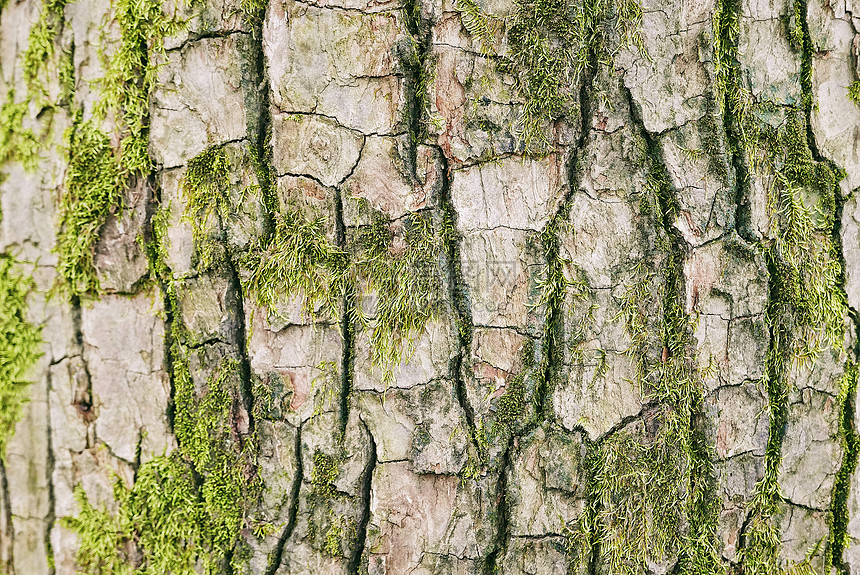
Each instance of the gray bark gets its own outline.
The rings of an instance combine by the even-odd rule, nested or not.
[[[23,56],[48,2],[7,0],[0,13],[0,96],[28,104],[21,125],[41,141],[36,168],[0,152],[0,251],[16,257],[19,273],[34,279],[26,316],[42,330],[42,354],[28,372],[32,384],[0,466],[0,571],[18,574],[184,571],[183,563],[157,562],[188,551],[194,569],[239,573],[324,574],[764,573],[799,569],[860,574],[860,490],[856,404],[860,289],[860,105],[846,96],[860,76],[860,4],[855,0],[641,1],[641,21],[595,2],[568,2],[568,29],[522,19],[529,5],[509,1],[271,0],[263,8],[231,0],[149,4],[186,23],[140,51],[155,79],[144,95],[148,108],[144,131],[152,167],[126,174],[90,249],[97,288],[62,290],[62,199],[70,190],[69,131],[92,120],[116,151],[130,136],[128,107],[97,114],[111,83],[104,79],[125,40],[117,1],[81,0],[60,6],[39,93],[27,79]],[[184,534],[155,549],[141,533],[155,525],[187,534],[199,516],[152,509],[152,519],[122,496],[165,460],[191,471],[172,476],[214,525],[206,492],[223,476],[240,517],[220,547],[205,535],[191,551]],[[277,238],[317,218],[317,242],[341,251],[347,266],[343,283],[314,290],[283,277],[257,282],[260,266],[276,257]],[[517,25],[540,35],[553,53],[569,48],[559,82],[563,105],[554,111],[528,92],[532,70],[517,47]],[[134,517],[106,550],[116,563],[92,557],[94,527],[78,523],[86,504],[110,517]],[[213,149],[229,168],[213,182],[193,187],[194,162]],[[568,37],[576,10],[594,11],[599,25],[591,43]],[[298,267],[331,278],[337,274],[309,255]],[[382,230],[385,253],[368,251],[369,234]],[[73,72],[73,92],[63,88],[64,61]],[[202,440],[182,426],[203,422]],[[196,205],[193,193],[215,189]]]

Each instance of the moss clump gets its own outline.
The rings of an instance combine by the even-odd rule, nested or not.
[[[627,431],[618,432],[598,448],[595,460],[599,465],[593,470],[596,489],[595,497],[600,503],[596,517],[597,532],[602,562],[614,573],[646,573],[648,563],[662,563],[682,546],[683,538],[679,531],[684,515],[684,479],[687,471],[678,447],[667,434],[668,429],[664,427],[650,440]]]
[[[90,121],[81,121],[79,117],[66,133],[69,162],[65,180],[64,190],[59,202],[60,228],[55,249],[59,256],[58,270],[59,288],[73,295],[99,290],[93,262],[93,249],[99,238],[100,231],[110,212],[119,204],[124,181],[108,137]]]
[[[496,35],[501,27],[501,21],[484,13],[478,4],[473,0],[457,0],[456,7],[460,14],[462,23],[473,39],[477,40],[482,53],[486,55],[490,55],[494,53],[493,45]]]
[[[643,573],[650,562],[661,562],[677,554],[679,572],[716,574],[725,572],[718,550],[717,520],[720,505],[714,494],[713,454],[702,433],[693,422],[702,409],[703,391],[703,373],[697,364],[692,334],[695,320],[685,313],[680,288],[683,284],[681,255],[672,250],[659,271],[637,270],[636,276],[645,278],[622,297],[620,319],[624,320],[632,340],[630,352],[637,357],[637,373],[643,396],[658,407],[644,417],[643,427],[636,433],[622,430],[598,445],[591,459],[595,505],[594,516],[595,529],[603,560],[619,573]],[[655,358],[653,348],[657,334],[664,350]],[[661,201],[661,212],[669,209]],[[655,310],[650,314],[642,313],[649,308]]]
[[[747,573],[812,572],[811,556],[796,565],[780,565],[781,539],[777,516],[782,502],[778,484],[783,437],[788,414],[788,391],[786,377],[792,362],[811,362],[826,348],[843,349],[843,322],[847,309],[842,283],[843,274],[838,249],[832,240],[839,180],[845,175],[831,163],[814,157],[808,127],[812,106],[812,44],[806,20],[806,1],[794,0],[788,22],[788,36],[792,45],[801,55],[800,81],[803,97],[795,106],[783,106],[755,100],[743,83],[738,54],[740,3],[735,0],[721,0],[715,15],[715,62],[718,74],[718,88],[742,194],[748,192],[753,176],[767,188],[769,237],[760,243],[768,265],[770,290],[767,313],[771,334],[764,384],[768,391],[770,422],[765,475],[757,485],[744,534],[745,545],[741,551],[741,568]]]
[[[121,123],[118,134],[121,138],[120,153],[122,170],[133,173],[147,173],[152,169],[147,149],[149,121],[149,95],[156,84],[158,69],[156,62],[165,55],[164,38],[180,31],[184,24],[164,11],[163,2],[152,0],[116,0],[113,4],[115,18],[120,28],[120,41],[115,50],[108,54],[103,47],[115,45],[111,42],[103,41],[100,53],[106,74],[99,82],[101,93],[94,111],[97,118],[102,119],[112,112]]]
[[[463,23],[485,54],[495,57],[502,72],[510,74],[515,79],[519,91],[525,102],[519,119],[513,129],[522,139],[528,153],[545,153],[551,145],[547,134],[548,124],[575,111],[578,92],[588,70],[593,70],[599,62],[610,63],[621,48],[632,43],[644,50],[638,29],[641,22],[641,6],[634,0],[611,2],[604,0],[583,0],[573,6],[566,0],[516,0],[515,10],[506,23],[509,51],[497,54],[493,46],[500,20],[482,10],[474,0],[459,0],[457,4]]]
[[[739,29],[740,5],[734,0],[722,0],[715,16],[715,61],[723,111],[737,160],[749,168],[749,177],[756,177],[768,187],[768,213],[770,221],[770,238],[762,244],[771,269],[772,299],[771,320],[786,323],[785,333],[795,334],[783,342],[791,348],[791,358],[810,360],[827,346],[842,347],[842,319],[846,310],[844,294],[840,288],[841,266],[832,235],[838,184],[844,173],[828,162],[814,159],[808,139],[808,118],[811,99],[811,45],[805,19],[805,1],[795,0],[790,30],[798,49],[803,52],[802,86],[804,94],[803,107],[784,107],[765,102],[757,102],[742,84],[737,49]],[[749,182],[742,178],[739,185],[749,187]]]
[[[402,229],[394,230],[380,214],[374,214],[372,225],[360,229],[351,248],[353,273],[363,295],[376,298],[372,317],[365,316],[361,308],[355,310],[359,327],[371,329],[370,345],[373,364],[387,368],[383,376],[387,379],[393,376],[391,369],[412,354],[414,339],[439,312],[442,279],[439,255],[445,248],[440,234],[435,230],[429,217],[415,213],[405,217]]]
[[[860,80],[857,80],[848,86],[848,91],[847,95],[849,99],[850,99],[857,104],[860,105]]]
[[[188,344],[193,339],[174,312],[178,309],[177,285],[164,259],[168,211],[162,210],[152,218],[152,239],[146,246],[152,279],[161,281],[167,310],[174,319],[170,324],[170,359],[173,387],[173,428],[179,446],[169,455],[156,457],[142,464],[132,486],[117,482],[114,489],[115,514],[88,502],[82,489],[76,490],[81,512],[77,517],[63,519],[64,524],[78,534],[81,544],[76,558],[80,567],[92,574],[144,574],[179,573],[183,574],[237,572],[244,557],[237,549],[242,529],[255,527],[246,515],[259,495],[261,486],[255,468],[257,448],[255,437],[244,433],[236,424],[236,409],[241,409],[241,366],[237,359],[225,358],[202,384],[195,383],[189,368],[189,357],[197,351]]]
[[[268,6],[268,0],[241,0],[241,9],[245,14],[250,15],[256,15],[263,11],[265,11]]]
[[[622,322],[632,343],[626,353],[635,358],[637,379],[646,408],[640,419],[590,445],[586,466],[589,471],[589,504],[583,517],[567,531],[569,553],[582,567],[589,550],[600,554],[593,559],[613,573],[638,574],[650,572],[654,565],[678,560],[674,570],[680,573],[722,574],[727,570],[720,557],[717,527],[720,506],[715,491],[714,456],[697,421],[702,412],[704,371],[696,358],[695,317],[686,313],[684,298],[684,243],[672,226],[679,209],[656,143],[643,134],[638,145],[647,174],[643,189],[630,199],[640,207],[644,221],[655,226],[657,255],[640,261],[630,272],[633,281],[617,298],[619,312],[615,319]],[[574,330],[573,344],[581,339]]]
[[[220,231],[223,215],[229,215],[233,208],[230,198],[229,181],[231,167],[225,151],[222,146],[211,146],[188,162],[187,168],[181,182],[181,188],[186,201],[184,219],[191,223],[193,237],[197,252],[199,270],[206,270],[216,264],[216,244],[207,238],[213,223]]]
[[[304,297],[304,311],[310,315],[336,321],[341,320],[345,299],[364,298],[367,309],[356,307],[351,316],[358,328],[371,330],[372,361],[376,366],[384,368],[384,378],[393,377],[392,369],[410,354],[414,339],[438,313],[442,282],[439,256],[443,249],[442,233],[433,226],[428,216],[415,213],[406,215],[399,229],[392,228],[380,213],[371,213],[372,223],[357,230],[353,238],[342,249],[325,235],[325,217],[310,219],[294,208],[276,215],[274,233],[267,247],[248,253],[245,264],[252,272],[247,286],[260,305],[276,313],[287,297]]]
[[[56,250],[59,255],[59,288],[73,295],[99,291],[93,264],[93,249],[108,214],[120,206],[123,190],[132,176],[149,173],[151,166],[147,150],[149,95],[155,84],[157,69],[153,59],[164,52],[164,37],[178,31],[182,24],[163,12],[162,3],[151,0],[119,0],[112,5],[121,32],[120,43],[104,42],[102,46],[116,46],[111,55],[100,49],[106,74],[98,83],[101,90],[92,118],[84,120],[81,112],[77,113],[72,127],[66,134],[69,163],[64,189],[59,201],[60,225]],[[43,59],[54,54],[54,37],[62,23],[63,0],[49,0],[43,7],[42,18],[31,36],[31,46],[25,56],[25,70],[31,80],[37,87]],[[61,97],[71,97],[74,87],[72,53],[64,53],[60,63]],[[121,141],[117,150],[98,126],[110,114],[120,125],[117,135]]]
[[[7,93],[5,101],[0,108],[0,167],[9,162],[19,162],[29,169],[35,169],[38,159],[39,141],[33,131],[23,127],[23,120],[27,113],[27,102],[15,103],[15,91],[11,90]],[[0,184],[5,176],[0,172]]]
[[[856,363],[849,361],[839,386],[840,422],[840,433],[843,450],[843,460],[835,480],[829,520],[830,528],[830,537],[826,548],[825,563],[828,567],[838,567],[842,565],[844,552],[849,542],[848,532],[849,510],[848,499],[852,479],[856,470],[860,451],[860,435],[855,428],[854,421],[856,406],[856,396],[859,370]]]
[[[93,574],[117,574],[197,573],[200,566],[206,574],[222,572],[229,557],[238,558],[232,552],[244,523],[247,503],[254,500],[259,490],[252,463],[253,442],[247,440],[240,448],[231,425],[233,401],[226,389],[226,382],[236,374],[236,361],[224,360],[218,372],[207,381],[208,393],[198,401],[193,396],[193,384],[185,366],[183,350],[176,344],[173,349],[176,392],[176,432],[179,448],[168,456],[155,457],[141,466],[131,487],[117,481],[114,492],[117,510],[115,514],[92,506],[81,488],[75,492],[82,511],[77,517],[63,519],[64,525],[79,534],[81,544],[77,557],[78,566]]]
[[[32,279],[17,273],[14,269],[15,260],[4,254],[0,254],[0,457],[4,457],[7,440],[13,434],[15,425],[20,416],[22,406],[27,399],[27,390],[29,383],[26,378],[30,370],[40,355],[41,338],[40,329],[28,322],[26,317],[27,309],[26,297],[33,287]]]
[[[506,428],[511,428],[522,419],[526,412],[528,405],[526,398],[526,388],[524,379],[524,375],[520,373],[510,379],[505,386],[505,393],[499,397],[496,406],[496,417],[494,423],[494,427],[499,426]]]
[[[333,520],[326,533],[325,542],[322,549],[331,556],[338,557],[342,555],[342,542],[345,532],[343,523],[345,518],[339,517]]]
[[[312,491],[315,496],[330,498],[334,497],[338,494],[334,484],[340,471],[334,458],[318,450],[314,452],[313,463],[313,467],[311,471],[311,479]]]
[[[31,97],[43,99],[47,98],[47,89],[44,83],[44,78],[47,74],[48,68],[54,61],[56,40],[64,24],[64,10],[67,0],[43,0],[39,19],[30,31],[28,46],[23,55],[23,69],[24,79]]]
[[[300,296],[304,298],[304,309],[310,315],[316,315],[335,319],[339,318],[349,270],[349,255],[328,239],[325,233],[325,218],[307,219],[298,210],[292,209],[276,216],[274,233],[266,249],[250,253],[247,267],[251,272],[249,287],[259,305],[277,313],[278,306],[283,303],[285,295]]]

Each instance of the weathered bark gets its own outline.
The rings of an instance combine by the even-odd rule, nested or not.
[[[534,574],[860,572],[860,488],[856,400],[860,296],[860,14],[858,0],[535,1],[204,0],[162,3],[151,0],[0,0],[0,294],[9,294],[0,315],[0,422],[18,420],[11,435],[0,424],[0,571],[11,573],[344,573]],[[32,353],[30,325],[41,329],[41,356]]]

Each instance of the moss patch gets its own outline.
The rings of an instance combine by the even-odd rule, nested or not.
[[[98,283],[93,262],[93,249],[99,237],[101,229],[111,211],[119,204],[124,180],[108,137],[90,121],[83,121],[79,118],[66,132],[68,160],[64,191],[60,198],[59,209],[60,228],[55,249],[59,256],[58,271],[59,290],[75,295],[98,290]]]
[[[237,359],[225,358],[201,385],[195,384],[189,366],[192,354],[201,352],[189,345],[193,339],[174,312],[178,309],[177,287],[165,262],[166,220],[167,210],[162,210],[152,219],[152,240],[146,244],[152,278],[161,281],[169,323],[169,359],[173,385],[173,428],[179,446],[172,453],[154,458],[142,464],[132,486],[117,482],[114,489],[116,513],[92,505],[79,487],[76,493],[81,510],[77,517],[62,519],[63,523],[78,534],[81,544],[77,557],[78,564],[90,574],[145,574],[178,573],[182,574],[236,572],[245,558],[236,550],[243,528],[260,530],[246,514],[259,496],[261,487],[255,468],[257,449],[255,436],[242,433],[237,425],[236,410],[240,408],[241,365]]]
[[[305,312],[311,316],[340,321],[346,298],[367,299],[370,314],[356,306],[351,316],[357,328],[370,330],[373,364],[384,369],[384,378],[393,376],[392,369],[410,354],[414,340],[438,312],[442,282],[442,272],[439,257],[444,247],[442,231],[434,226],[428,216],[416,213],[406,215],[401,227],[395,230],[380,213],[371,212],[371,224],[359,228],[342,249],[325,235],[326,218],[308,218],[295,207],[276,215],[274,234],[265,248],[250,251],[244,264],[252,272],[247,287],[260,305],[275,313],[288,297],[303,297]]]
[[[11,89],[6,95],[5,100],[0,108],[0,167],[10,162],[19,162],[26,168],[35,170],[38,160],[39,140],[32,130],[23,127],[23,121],[28,112],[27,102],[15,102],[15,92]],[[5,176],[0,172],[0,184]]]
[[[222,216],[228,217],[234,208],[229,195],[229,178],[232,167],[222,146],[211,146],[188,162],[187,168],[181,182],[182,191],[186,201],[184,219],[191,224],[192,234],[198,257],[197,268],[203,272],[218,263],[218,244],[209,240],[208,236],[213,225],[221,232]]]
[[[67,0],[43,0],[39,19],[30,31],[28,46],[23,55],[23,74],[31,98],[37,98],[44,102],[47,98],[48,92],[44,82],[50,66],[55,64],[55,43],[64,23],[64,10]]]
[[[304,309],[309,314],[335,319],[340,317],[349,266],[349,255],[328,239],[325,233],[326,220],[322,217],[308,219],[295,208],[276,216],[274,233],[266,249],[250,253],[246,266],[251,272],[249,287],[258,304],[276,313],[279,305],[284,302],[285,295],[300,296],[304,298]]]
[[[120,30],[120,41],[114,52],[106,53],[103,46],[113,45],[109,42],[103,42],[100,52],[106,74],[99,82],[101,93],[94,110],[96,117],[102,119],[111,113],[119,120],[120,154],[122,170],[134,173],[147,173],[152,169],[147,149],[149,123],[149,96],[156,84],[158,69],[155,61],[165,56],[164,38],[180,31],[185,24],[164,11],[163,3],[155,0],[117,0],[113,3],[114,15]]]
[[[337,492],[334,483],[339,473],[338,466],[334,458],[318,450],[314,454],[311,474],[312,496],[332,498],[336,496]]]
[[[15,260],[4,254],[0,254],[0,457],[4,457],[6,443],[14,432],[14,428],[20,416],[22,406],[27,400],[27,389],[30,383],[27,379],[29,372],[41,354],[41,334],[40,329],[28,322],[26,317],[27,309],[26,296],[34,287],[31,279],[14,271]]]
[[[770,290],[767,313],[771,334],[764,384],[768,391],[770,422],[765,475],[756,488],[744,534],[745,544],[739,556],[744,573],[811,572],[811,557],[800,563],[783,565],[780,559],[781,538],[776,516],[781,502],[778,480],[784,430],[788,415],[788,388],[785,380],[792,362],[812,362],[827,348],[843,349],[843,323],[847,308],[842,282],[843,272],[833,234],[838,182],[845,174],[828,161],[815,157],[808,123],[812,108],[812,44],[806,20],[806,1],[794,0],[786,31],[790,43],[801,55],[800,82],[803,96],[798,106],[783,106],[756,101],[744,85],[738,55],[740,4],[735,0],[721,0],[715,15],[715,61],[718,77],[718,93],[738,175],[739,197],[750,190],[750,177],[756,177],[767,186],[769,237],[759,243],[768,265]]]
[[[855,428],[854,421],[858,375],[858,367],[856,363],[850,362],[840,382],[839,403],[841,407],[840,420],[840,430],[843,452],[843,460],[835,480],[829,520],[830,526],[830,536],[826,551],[826,565],[836,567],[842,566],[844,552],[849,542],[847,530],[849,519],[848,499],[851,487],[851,482],[857,467],[860,450],[860,435]]]
[[[508,49],[505,53],[497,53],[494,47],[496,35],[501,23],[500,19],[483,11],[474,0],[458,0],[457,6],[463,23],[484,53],[495,58],[500,71],[512,76],[525,103],[513,131],[523,140],[525,152],[538,154],[547,152],[552,143],[549,137],[549,123],[576,111],[578,92],[588,70],[593,70],[598,62],[610,65],[621,48],[633,44],[644,50],[639,31],[642,16],[640,4],[634,0],[611,2],[604,0],[584,0],[575,6],[564,0],[516,0],[513,14],[505,21]]]
[[[438,314],[442,287],[440,254],[444,248],[441,235],[433,226],[429,216],[416,213],[407,215],[400,230],[393,229],[381,214],[373,213],[373,224],[359,229],[352,245],[348,247],[352,255],[353,274],[363,296],[375,297],[372,318],[364,316],[360,307],[356,309],[356,320],[361,329],[371,329],[370,345],[373,363],[377,366],[390,368],[399,365],[402,360],[412,354],[414,338],[423,332],[427,325]],[[388,368],[385,377],[394,376]]]
[[[848,86],[848,98],[855,102],[856,104],[860,105],[860,80],[857,80]]]
[[[226,565],[239,559],[232,553],[245,522],[245,513],[249,501],[253,501],[259,489],[253,470],[252,460],[253,442],[238,448],[230,424],[232,403],[225,389],[226,380],[236,371],[235,361],[226,360],[209,380],[207,394],[199,401],[192,397],[191,380],[184,365],[182,349],[175,349],[174,361],[177,413],[176,432],[179,448],[169,455],[156,457],[142,465],[132,486],[117,482],[113,491],[118,512],[114,513],[93,506],[79,486],[75,493],[82,512],[75,518],[63,518],[63,524],[78,534],[81,544],[77,556],[78,566],[93,574],[150,574],[171,573],[194,574],[201,565],[204,573],[221,573]]]

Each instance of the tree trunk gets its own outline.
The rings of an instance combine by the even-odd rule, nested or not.
[[[860,323],[860,4],[857,0],[686,1],[622,0],[325,0],[0,0],[0,486],[0,571],[18,575],[53,573],[467,574],[860,573],[860,489],[856,403]]]

